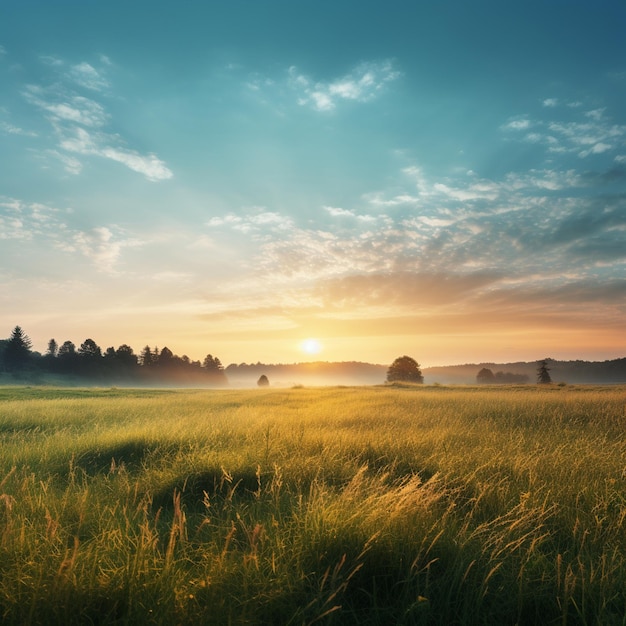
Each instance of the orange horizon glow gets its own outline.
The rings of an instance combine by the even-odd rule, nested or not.
[[[77,319],[71,322],[58,320],[51,324],[44,320],[27,319],[5,324],[6,337],[18,323],[33,341],[33,349],[44,354],[49,339],[54,337],[59,344],[69,339],[78,346],[87,338],[92,338],[104,351],[108,346],[130,345],[137,355],[146,346],[162,348],[166,346],[179,356],[186,355],[193,360],[201,360],[209,353],[219,358],[225,366],[231,363],[291,363],[311,361],[343,362],[350,361],[389,364],[398,356],[405,354],[413,357],[424,367],[477,363],[501,363],[542,359],[603,361],[626,357],[626,339],[622,330],[615,326],[579,326],[561,323],[556,318],[550,325],[545,321],[518,327],[501,319],[490,332],[482,322],[468,318],[458,325],[465,331],[454,331],[451,320],[430,321],[414,318],[403,318],[376,320],[325,320],[316,327],[318,333],[307,333],[295,325],[290,328],[264,328],[259,318],[255,331],[229,329],[227,322],[209,330],[203,322],[182,324],[158,322],[151,326],[144,320],[130,318],[106,324],[103,320]]]

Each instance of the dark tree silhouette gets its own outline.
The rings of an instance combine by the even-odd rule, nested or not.
[[[170,367],[173,363],[174,359],[174,355],[172,351],[168,348],[164,347],[161,351],[156,358],[156,363],[159,367],[164,368]],[[159,352],[155,347],[155,353]]]
[[[548,359],[545,359],[538,362],[537,375],[537,384],[549,384],[553,382],[549,373],[548,363]]]
[[[93,339],[88,338],[83,342],[78,350],[78,353],[81,358],[88,360],[92,362],[102,357],[102,353],[101,348],[97,345]]]
[[[92,376],[98,375],[102,373],[105,362],[102,355],[102,350],[93,339],[89,338],[82,343],[77,352],[78,354],[78,360],[80,367],[78,374]]]
[[[15,326],[13,331],[5,346],[3,357],[5,365],[9,370],[15,371],[20,370],[27,366],[31,359],[31,353],[32,343],[30,339],[24,332],[20,326]]]
[[[76,371],[78,366],[78,353],[77,355],[75,344],[68,340],[63,343],[59,348],[57,357],[60,370],[66,373],[72,373]]]
[[[115,359],[121,364],[127,367],[133,367],[137,365],[138,361],[137,357],[134,353],[133,349],[126,344],[122,344],[115,352]]]
[[[105,376],[112,377],[116,379],[126,378],[135,378],[138,373],[138,360],[131,347],[123,343],[116,351],[114,347],[107,348],[103,360],[103,372]]]
[[[203,361],[202,366],[207,372],[223,372],[224,370],[223,366],[220,360],[216,357],[214,357],[210,354],[208,354]]]
[[[71,355],[76,355],[76,348],[74,343],[68,340],[63,343],[60,347],[58,351],[58,358],[65,358]]]
[[[50,372],[55,372],[58,368],[58,356],[59,346],[55,339],[49,339],[47,350],[43,357],[41,362],[44,369]]]
[[[476,377],[477,383],[482,384],[490,384],[495,382],[495,377],[491,369],[486,368],[482,368],[478,373]]]
[[[47,351],[45,356],[48,357],[52,358],[56,358],[58,354],[59,347],[58,344],[54,338],[53,338],[49,340],[48,345]]]
[[[419,363],[409,356],[403,356],[395,359],[387,371],[387,382],[393,382],[397,381],[419,383],[423,383],[423,377]]]
[[[227,384],[227,378],[222,364],[219,358],[215,357],[209,354],[203,359],[202,368],[210,380],[212,384],[221,385]]]
[[[269,380],[265,374],[261,375],[256,384],[260,387],[268,387],[270,384]]]
[[[129,345],[123,344],[116,348],[108,347],[104,353],[93,339],[86,339],[78,349],[72,341],[65,341],[60,347],[55,339],[49,339],[48,348],[44,355],[31,350],[32,342],[20,327],[16,326],[9,339],[0,339],[0,372],[16,373],[21,371],[31,377],[40,372],[44,372],[68,376],[88,378],[99,381],[134,381],[155,384],[198,384],[202,386],[223,386],[228,384],[224,366],[218,358],[208,354],[203,363],[198,360],[193,361],[186,355],[178,356],[165,346],[160,352],[157,346],[153,349],[146,345],[138,357]]]
[[[143,349],[140,354],[139,361],[143,367],[149,367],[155,364],[156,359],[156,355],[153,353],[147,344]]]

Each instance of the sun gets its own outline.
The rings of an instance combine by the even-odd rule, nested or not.
[[[308,354],[317,354],[321,351],[322,347],[320,343],[317,339],[312,338],[308,338],[301,343],[301,349]]]

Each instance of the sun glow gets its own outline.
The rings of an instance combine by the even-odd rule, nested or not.
[[[321,351],[322,347],[319,341],[313,338],[305,339],[301,344],[301,349],[308,354],[317,354]]]

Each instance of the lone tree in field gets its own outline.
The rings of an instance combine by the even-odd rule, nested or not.
[[[400,381],[404,382],[423,383],[424,379],[419,364],[412,358],[408,356],[403,356],[395,359],[387,371],[387,382],[393,382]]]
[[[476,379],[477,383],[482,384],[492,384],[496,382],[496,378],[493,373],[491,369],[486,368],[482,368],[478,373]]]
[[[543,360],[538,362],[537,375],[537,384],[549,384],[553,382],[549,373],[548,363],[547,358]]]
[[[270,385],[269,380],[265,374],[261,375],[256,384],[260,387],[267,387]]]

